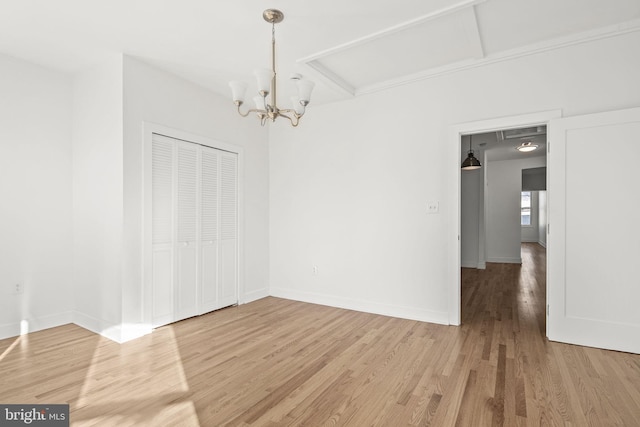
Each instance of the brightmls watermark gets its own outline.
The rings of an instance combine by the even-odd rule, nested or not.
[[[19,426],[59,427],[69,427],[69,404],[0,404],[0,427]]]

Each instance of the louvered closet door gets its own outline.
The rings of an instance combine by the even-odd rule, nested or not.
[[[218,212],[220,207],[219,198],[219,160],[218,150],[203,147],[201,154],[201,183],[200,202],[201,224],[200,234],[201,240],[201,297],[200,314],[220,308],[218,294],[218,282],[219,216]]]
[[[223,151],[155,134],[152,143],[152,235],[153,240],[152,271],[152,320],[155,327],[235,304],[238,300],[238,247],[237,236],[238,220],[237,155]]]
[[[178,180],[177,191],[177,243],[176,252],[178,256],[177,267],[178,282],[176,291],[177,311],[177,318],[182,319],[198,315],[198,280],[197,275],[198,241],[197,237],[199,217],[198,212],[198,187],[199,175],[198,164],[199,146],[187,142],[179,141],[177,145],[177,176]]]
[[[221,192],[220,223],[220,251],[219,260],[220,270],[219,303],[221,307],[237,303],[238,297],[237,257],[238,249],[238,228],[237,207],[238,203],[237,166],[237,155],[233,153],[221,152],[220,173]]]
[[[174,147],[173,141],[167,138],[158,137],[154,136],[152,143],[152,276],[152,322],[155,327],[174,321],[174,289],[173,248],[174,244],[173,233],[173,227],[174,205],[173,201],[174,183],[173,177]]]

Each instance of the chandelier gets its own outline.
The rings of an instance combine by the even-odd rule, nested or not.
[[[266,68],[258,69],[254,71],[257,80],[258,94],[252,99],[256,107],[243,113],[240,108],[244,102],[244,97],[247,87],[247,83],[240,81],[231,81],[229,85],[232,91],[233,101],[240,115],[246,117],[251,113],[256,113],[263,127],[268,119],[274,122],[279,117],[283,117],[289,120],[292,126],[296,127],[299,123],[300,118],[304,115],[306,107],[309,103],[311,92],[314,86],[313,82],[302,78],[297,74],[293,75],[292,79],[297,80],[298,96],[291,96],[293,107],[289,109],[280,109],[277,105],[277,88],[275,58],[276,43],[275,38],[275,24],[283,21],[284,15],[281,11],[274,9],[268,9],[263,12],[263,17],[265,21],[272,24],[271,59],[271,69]],[[266,100],[270,94],[270,101]]]

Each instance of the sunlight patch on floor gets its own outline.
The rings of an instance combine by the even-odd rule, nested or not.
[[[118,344],[101,336],[95,350],[77,401],[72,404],[71,422],[73,426],[92,425],[182,425],[199,426],[198,416],[189,394],[189,388],[173,328],[169,326],[156,331],[152,334],[123,344]],[[128,395],[129,390],[136,390],[135,395]],[[118,356],[114,357],[114,346]]]
[[[18,336],[14,341],[0,356],[0,362],[16,347],[21,340],[22,336]]]

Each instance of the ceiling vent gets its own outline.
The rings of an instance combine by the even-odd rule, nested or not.
[[[537,126],[533,127],[503,130],[499,132],[502,140],[514,139],[526,137],[529,137],[546,134],[546,126]]]

